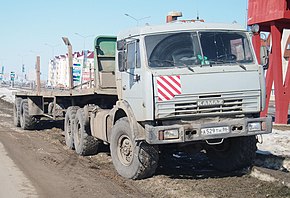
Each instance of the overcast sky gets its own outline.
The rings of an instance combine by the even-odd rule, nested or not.
[[[90,0],[83,1],[71,0],[2,0],[0,8],[0,22],[1,26],[0,47],[0,66],[5,65],[5,73],[9,73],[13,71],[17,73],[21,73],[21,65],[24,64],[27,72],[34,69],[36,54],[41,56],[42,79],[46,79],[48,62],[53,55],[66,54],[66,48],[61,39],[62,36],[67,36],[70,40],[73,46],[73,51],[82,51],[84,44],[84,40],[87,49],[92,49],[94,37],[98,35],[115,35],[123,29],[136,26],[137,22],[124,14],[128,14],[137,19],[147,18],[139,21],[139,25],[147,23],[154,25],[165,23],[165,19],[168,12],[173,11],[182,11],[183,15],[183,19],[196,19],[197,14],[207,22],[214,22],[231,23],[235,21],[244,26],[246,22],[246,14],[247,0],[221,0],[217,1],[211,0],[147,0],[140,1],[136,0],[108,0],[104,1]],[[75,33],[82,35],[78,37]],[[87,35],[88,38],[84,39]]]

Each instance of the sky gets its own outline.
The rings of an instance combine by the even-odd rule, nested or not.
[[[5,66],[5,73],[8,74],[12,71],[21,76],[22,63],[25,67],[25,73],[30,73],[34,71],[37,54],[41,59],[41,79],[47,79],[47,71],[49,59],[54,56],[67,53],[67,49],[62,40],[63,36],[68,37],[72,45],[74,51],[80,51],[85,47],[86,49],[93,50],[93,41],[95,36],[102,35],[116,35],[123,30],[137,25],[137,21],[125,15],[126,13],[139,21],[139,26],[149,23],[151,25],[164,24],[166,19],[166,15],[171,11],[181,11],[183,15],[182,19],[196,19],[198,13],[199,17],[207,22],[228,23],[235,21],[243,26],[246,24],[246,18],[247,0],[221,0],[217,1],[211,0],[145,0],[141,1],[135,0],[108,0],[104,1],[90,0],[83,1],[71,0],[1,0],[0,9],[0,66]]]

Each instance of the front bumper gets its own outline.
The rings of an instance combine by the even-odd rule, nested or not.
[[[159,144],[178,143],[191,142],[195,141],[225,138],[244,136],[249,136],[261,134],[272,133],[272,117],[263,117],[261,118],[251,118],[233,119],[225,121],[210,123],[195,124],[194,122],[190,123],[178,124],[163,126],[157,126],[145,125],[146,137],[146,141],[150,144]],[[250,123],[260,123],[261,127],[259,130],[249,131],[249,124],[252,126]],[[203,133],[204,129],[221,129],[226,128],[227,130],[221,133],[220,132],[216,133],[215,132],[207,133]],[[175,135],[167,139],[164,135],[165,131],[170,133],[170,131],[174,131]]]

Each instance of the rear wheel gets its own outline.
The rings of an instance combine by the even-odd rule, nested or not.
[[[21,101],[22,99],[17,97],[16,96],[14,105],[13,110],[14,126],[19,127],[20,127],[20,111],[21,113],[20,109]]]
[[[122,118],[116,122],[112,130],[110,145],[111,154],[113,163],[115,168],[120,175],[126,178],[133,179],[141,179],[149,177],[154,174],[158,164],[159,156],[157,147],[149,145],[145,141],[135,142],[133,138],[132,139],[132,134],[128,119],[126,118]]]
[[[27,99],[23,99],[21,102],[20,107],[20,125],[22,129],[26,130],[30,130],[34,129],[35,126],[37,122],[37,120],[34,116],[30,116],[29,114],[28,105],[28,101]]]
[[[72,106],[68,108],[65,115],[65,121],[64,125],[65,135],[65,141],[67,146],[71,149],[75,148],[74,147],[73,133],[74,121],[75,119],[76,113],[79,108],[78,106]]]
[[[256,145],[257,141],[255,136],[248,136],[246,137],[240,137],[232,138],[225,140],[222,144],[214,146],[211,146],[207,151],[208,156],[212,162],[213,166],[218,170],[225,172],[228,172],[245,168],[252,166],[255,156],[257,148]]]
[[[85,115],[84,109],[78,109],[76,115],[74,125],[74,144],[76,153],[83,156],[96,154],[98,150],[98,147],[99,141],[91,135],[90,130],[90,126],[89,126],[86,124]]]

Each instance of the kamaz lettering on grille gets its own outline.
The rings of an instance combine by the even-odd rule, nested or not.
[[[197,102],[197,106],[201,107],[208,106],[218,106],[224,104],[224,100],[220,99],[216,99],[218,100],[202,100]]]

